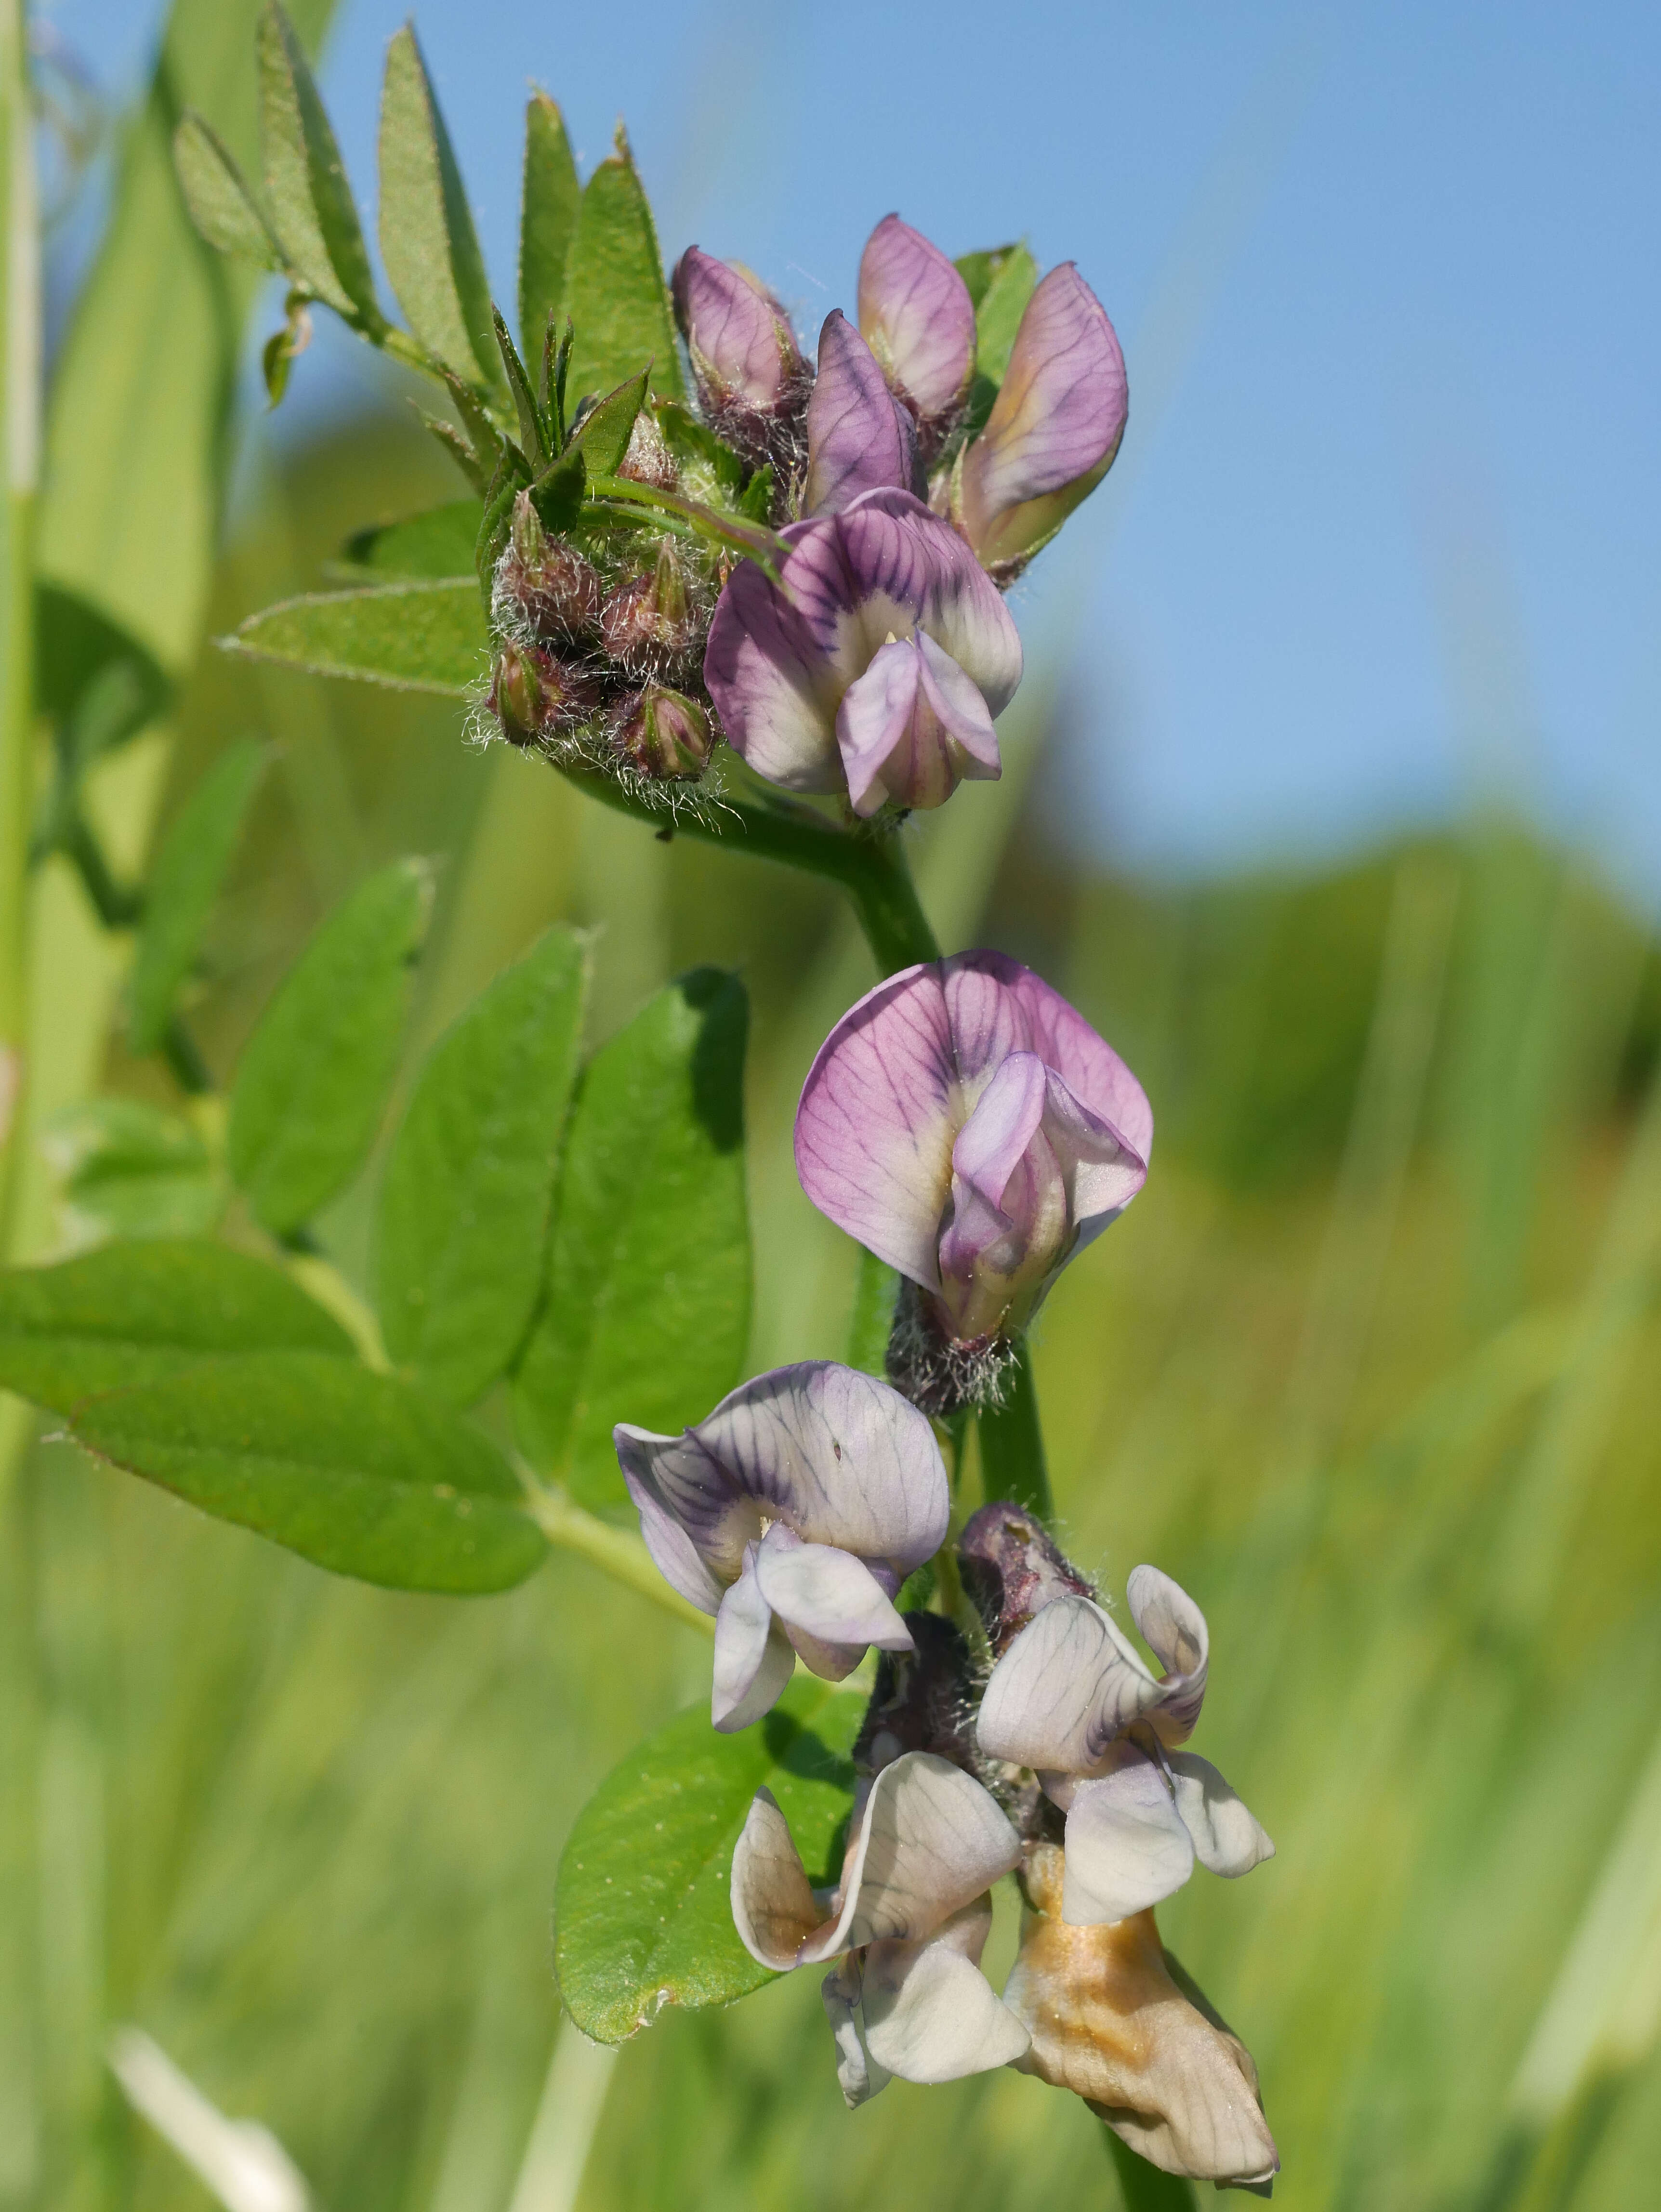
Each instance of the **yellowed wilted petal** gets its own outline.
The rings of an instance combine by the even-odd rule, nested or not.
[[[1079,2094],[1137,2152],[1165,2171],[1226,2184],[1260,2183],[1278,2169],[1278,2154],[1258,2101],[1255,2068],[1245,2049],[1208,2007],[1202,2011],[1174,1979],[1151,1909],[1124,1920],[1091,1927],[1070,1927],[1060,1919],[1064,1855],[1054,1846],[1043,1846],[1028,1865],[1025,1886],[1036,1908],[1026,1915],[1020,1953],[1005,1991],[1005,2002],[1030,2032],[1032,2045],[1017,2067]]]

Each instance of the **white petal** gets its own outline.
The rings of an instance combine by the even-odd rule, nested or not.
[[[1208,1661],[1208,1632],[1202,1611],[1179,1585],[1157,1568],[1143,1564],[1134,1570],[1128,1583],[1128,1601],[1137,1628],[1165,1670],[1163,1694],[1150,1722],[1165,1743],[1179,1745],[1191,1734],[1205,1696]]]
[[[1169,1897],[1188,1880],[1195,1863],[1195,1845],[1158,1768],[1144,1755],[1124,1745],[1122,1761],[1111,1775],[1076,1784],[1067,1817],[1062,1918],[1069,1926],[1089,1926],[1123,1919]]]
[[[891,2075],[873,2059],[863,2033],[860,2010],[862,1954],[855,1954],[841,1960],[821,1984],[821,1996],[837,2051],[837,2078],[847,2104],[851,2109],[866,2101],[887,2085]]]
[[[1177,1751],[1166,1757],[1174,1787],[1176,1808],[1192,1838],[1196,1857],[1208,1870],[1228,1878],[1238,1877],[1275,1854],[1273,1842],[1216,1768],[1194,1753]]]
[[[1159,1688],[1129,1644],[1098,1606],[1084,1599],[1067,1595],[1044,1607],[1015,1639],[991,1674],[977,1726],[981,1747],[989,1756],[1022,1765],[1082,1774],[1097,1768],[1117,1733],[1159,1700]]]
[[[716,1729],[730,1733],[743,1729],[770,1710],[791,1677],[795,1657],[787,1640],[774,1625],[770,1607],[760,1589],[756,1569],[756,1547],[747,1547],[741,1575],[723,1596],[716,1618],[712,1692],[712,1721]]]
[[[917,2083],[934,2085],[1008,2064],[1023,2055],[1031,2042],[1027,2031],[1000,2000],[978,1968],[991,1921],[990,1900],[985,1897],[962,1911],[923,1942],[879,1942],[864,1953],[862,2006],[866,2048],[885,2072]]]
[[[879,1773],[872,1786],[853,1846],[845,1863],[840,1910],[798,1954],[802,1963],[830,1958],[839,1951],[887,1939],[914,1940],[926,1936],[1019,1862],[1021,1843],[989,1792],[961,1769],[932,1753],[904,1754]]]
[[[876,1644],[885,1650],[909,1650],[914,1648],[912,1637],[886,1593],[862,1560],[834,1546],[803,1542],[782,1524],[776,1524],[765,1535],[757,1557],[756,1576],[763,1598],[781,1620],[818,1640],[849,1646]]]
[[[730,1903],[736,1931],[747,1951],[760,1963],[782,1972],[795,1965],[800,1947],[820,1924],[821,1913],[783,1814],[769,1790],[757,1791],[733,1852],[730,1881]]]

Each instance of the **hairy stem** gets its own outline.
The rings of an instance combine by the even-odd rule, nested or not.
[[[1104,2126],[1104,2140],[1117,2177],[1125,2212],[1194,2212],[1196,2200],[1192,2185],[1186,2179],[1151,2165],[1110,2130]]]
[[[987,1500],[1008,1500],[1047,1523],[1053,1511],[1029,1345],[1024,1336],[1019,1341],[1002,1403],[981,1411],[978,1420],[983,1480]]]

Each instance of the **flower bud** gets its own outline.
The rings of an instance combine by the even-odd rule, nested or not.
[[[1051,537],[1106,472],[1116,454],[1128,416],[1128,388],[1123,355],[1109,318],[1071,263],[1052,270],[1035,289],[1022,316],[1005,379],[983,429],[961,458],[952,499],[952,515],[983,564],[995,574],[1013,575]]]
[[[977,336],[974,306],[964,281],[954,264],[933,244],[891,213],[872,232],[861,260],[858,287],[859,328],[895,390],[916,416],[925,458],[930,456],[966,397],[975,367]]]
[[[598,702],[592,685],[542,647],[508,643],[500,649],[495,663],[488,705],[509,742],[528,747],[561,727],[570,727],[589,717]]]
[[[1094,1599],[1096,1592],[1031,1515],[1005,1501],[983,1505],[968,1522],[958,1541],[958,1564],[964,1586],[981,1615],[993,1653],[1000,1656],[1038,1611],[1054,1600],[1068,1595]]]
[[[799,413],[806,396],[806,371],[784,308],[751,273],[691,247],[673,271],[672,291],[678,320],[686,341],[703,410],[722,437],[754,461],[766,458],[780,431]]]
[[[509,544],[499,563],[493,589],[493,608],[500,625],[506,627],[513,611],[539,637],[555,644],[575,643],[593,632],[600,611],[602,588],[598,574],[581,553],[565,540],[547,536],[528,494],[521,492],[514,504]]]
[[[714,733],[708,711],[682,693],[649,684],[640,694],[614,732],[613,742],[620,754],[642,775],[654,781],[696,781],[703,774],[713,749]]]
[[[660,544],[653,574],[624,583],[608,596],[600,611],[600,632],[606,653],[629,672],[639,678],[664,676],[677,671],[694,657],[701,642],[700,629],[684,568],[672,540],[666,538]]]

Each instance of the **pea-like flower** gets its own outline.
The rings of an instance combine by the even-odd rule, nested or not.
[[[1005,1988],[1004,2002],[1031,2033],[1030,2048],[1013,2061],[1017,2069],[1081,2095],[1108,2125],[1144,2158],[1165,2171],[1227,2186],[1262,2188],[1279,2168],[1278,2154],[1261,2106],[1257,2073],[1250,2053],[1162,1944],[1151,1909],[1108,1924],[1070,1925],[1062,1908],[1062,1852],[1051,1844],[1031,1849],[1021,1877],[1027,1901],[1019,1954]]]
[[[910,1751],[880,1769],[855,1811],[840,1883],[832,1893],[815,1894],[783,1815],[769,1791],[758,1791],[733,1854],[730,1898],[736,1930],[753,1958],[776,1970],[837,1961],[821,1990],[837,2049],[839,2081],[850,2106],[877,2093],[892,2075],[922,2083],[941,2082],[1017,2061],[1028,2047],[1029,2035],[978,1970],[992,1917],[989,1886],[1021,1860],[1020,1838],[990,1794],[961,1767],[934,1753]]]
[[[921,488],[916,429],[911,415],[891,391],[881,365],[858,331],[836,309],[821,326],[817,372],[806,410],[807,465],[802,492],[802,512],[809,517],[840,514],[866,492],[886,488],[916,493]]]
[[[771,457],[806,402],[807,373],[784,307],[749,270],[720,261],[694,246],[684,253],[673,273],[672,289],[678,319],[685,338],[701,404],[718,432],[749,459],[759,461]]]
[[[1061,1920],[1072,1927],[1116,1921],[1141,1912],[1180,1888],[1197,1862],[1220,1876],[1238,1877],[1273,1854],[1275,1845],[1214,1766],[1180,1747],[1192,1734],[1204,1698],[1208,1661],[1208,1632],[1202,1612],[1173,1580],[1150,1565],[1141,1565],[1130,1575],[1128,1594],[1132,1619],[1164,1671],[1154,1674],[1104,1610],[1087,1597],[1062,1594],[1043,1606],[998,1662],[988,1684],[977,1725],[979,1747],[987,1756],[1033,1770],[1049,1798],[1065,1813],[1065,1870],[1059,1909]]]
[[[974,304],[961,274],[945,253],[892,213],[875,228],[864,249],[859,270],[857,307],[859,328],[897,395],[915,418],[926,458],[931,455],[960,410],[968,394],[975,368],[977,333]]]
[[[1001,771],[993,721],[1015,691],[1022,669],[1019,635],[995,588],[957,533],[909,492],[891,487],[867,491],[838,513],[789,526],[780,587],[751,562],[741,563],[726,586],[710,630],[703,673],[729,741],[755,771],[773,783],[798,792],[847,792],[856,812],[873,814],[887,799],[904,807],[940,805],[963,776],[995,779]]]
[[[1107,314],[1071,263],[1056,267],[1037,286],[1023,314],[1003,382],[983,430],[961,455],[952,493],[952,516],[988,569],[1003,578],[1013,574],[1044,544],[1106,473],[1118,451],[1128,415],[1128,386],[1122,349]]]
[[[993,951],[976,951],[902,970],[867,995],[837,1024],[810,1070],[795,1119],[795,1158],[803,1189],[821,1212],[926,1292],[935,1323],[947,1340],[968,1343],[1024,1327],[1065,1263],[1121,1213],[1144,1183],[1152,1134],[1151,1109],[1130,1070],[1062,996],[1016,961]]]
[[[938,1550],[949,1521],[949,1493],[944,1465],[928,1421],[892,1389],[868,1376],[830,1363],[806,1363],[771,1371],[733,1392],[703,1421],[674,1437],[620,1424],[613,1431],[618,1455],[648,1551],[667,1582],[693,1605],[716,1617],[711,1717],[717,1729],[737,1731],[770,1710],[790,1678],[795,1655],[824,1680],[842,1680],[870,1647],[909,1651],[914,1640],[892,1601],[906,1576]]]

